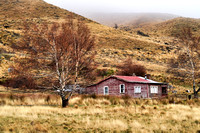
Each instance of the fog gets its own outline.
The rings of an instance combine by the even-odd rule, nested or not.
[[[200,1],[198,0],[44,0],[47,2],[60,7],[76,13],[81,15],[85,15],[85,14],[94,12],[115,13],[143,13],[166,13],[173,14],[185,17],[198,18],[200,18],[200,7],[199,9]]]

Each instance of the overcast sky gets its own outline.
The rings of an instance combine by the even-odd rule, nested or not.
[[[146,12],[157,13],[168,13],[182,16],[187,17],[200,18],[200,0],[44,0],[47,2],[55,5],[73,12],[83,15],[87,13],[96,12],[118,12],[116,13],[127,12],[129,13],[134,12],[143,12],[148,13]]]

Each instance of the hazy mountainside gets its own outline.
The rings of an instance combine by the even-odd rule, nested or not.
[[[172,49],[177,47],[178,40],[177,38],[178,34],[182,31],[183,28],[188,27],[192,28],[192,32],[197,35],[199,35],[200,31],[200,19],[188,18],[178,17],[180,18],[177,18],[162,22],[153,24],[149,24],[141,25],[140,27],[128,26],[121,26],[120,29],[126,31],[130,33],[134,36],[138,35],[140,36],[156,43],[163,44],[170,46],[170,50],[172,47]]]
[[[186,18],[180,17],[178,18],[177,18],[163,22],[154,24],[144,25],[138,28],[129,26],[129,28],[136,31],[139,30],[144,31],[144,32],[149,34],[152,35],[169,36],[175,36],[179,33],[181,32],[182,28],[187,27],[191,27],[194,33],[195,33],[199,34],[200,30],[200,19]]]
[[[147,68],[148,73],[156,80],[170,82],[172,81],[175,82],[178,80],[182,79],[182,77],[176,77],[173,75],[166,72],[168,68],[167,62],[171,58],[176,56],[177,46],[174,42],[175,38],[168,36],[163,36],[159,34],[155,36],[144,37],[146,36],[137,35],[136,31],[139,30],[134,27],[129,30],[117,29],[99,24],[96,22],[73,13],[74,20],[78,19],[83,21],[87,24],[90,29],[92,33],[96,38],[97,42],[97,50],[96,48],[97,55],[95,59],[98,65],[99,65],[98,69],[111,69],[115,70],[116,66],[122,61],[128,57],[130,57],[135,61],[143,65]],[[63,22],[66,17],[71,14],[71,12],[52,5],[47,3],[42,0],[1,0],[0,3],[0,43],[0,58],[4,57],[3,58],[7,60],[2,62],[0,73],[0,77],[4,77],[9,66],[14,62],[12,58],[15,54],[13,50],[9,47],[16,43],[16,39],[21,38],[21,33],[23,21],[29,21],[40,24],[45,21],[50,23],[55,22]],[[139,28],[145,32],[149,31],[148,34],[152,33],[151,26],[143,26]],[[153,26],[156,28],[160,28],[160,30],[163,30],[161,22],[159,27]],[[169,17],[165,17],[161,20],[168,18],[169,20]],[[168,27],[166,24],[166,31]],[[157,29],[155,29],[155,31],[160,31]]]
[[[178,17],[177,15],[168,14],[164,13],[90,13],[83,15],[102,24],[105,25],[113,27],[115,24],[127,26],[136,26],[136,27],[144,24],[151,23],[156,23],[161,22],[172,19]]]

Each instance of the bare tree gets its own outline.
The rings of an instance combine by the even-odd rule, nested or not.
[[[116,29],[118,29],[118,26],[115,22],[114,27]]]
[[[89,30],[85,24],[82,21],[74,22],[72,18],[70,18],[63,23],[56,23],[50,24],[44,23],[40,25],[25,23],[24,28],[24,35],[21,42],[19,42],[17,49],[23,53],[21,53],[27,61],[26,63],[31,64],[29,67],[29,72],[32,72],[35,78],[42,78],[46,79],[48,76],[48,79],[54,88],[56,89],[62,100],[62,107],[66,107],[70,98],[75,91],[77,87],[78,81],[81,77],[81,76],[86,77],[94,68],[94,59],[95,51],[94,53],[95,40],[93,36],[91,35]],[[67,84],[74,84],[72,89],[66,87]],[[23,67],[23,64],[20,65]]]
[[[191,75],[193,87],[193,92],[195,97],[197,97],[198,93],[200,90],[200,89],[196,90],[196,86],[195,82],[197,73],[199,69],[200,63],[199,57],[200,59],[200,36],[195,36],[197,35],[193,34],[191,28],[187,27],[188,28],[183,28],[181,33],[178,36],[178,37],[180,40],[180,45],[181,51],[180,49],[178,57],[177,59],[179,68],[183,68]]]
[[[116,74],[127,76],[132,76],[134,74],[138,76],[145,76],[146,72],[146,68],[143,66],[139,64],[133,62],[131,58],[127,58],[127,59],[122,62],[122,63],[117,66],[118,70],[118,73]]]

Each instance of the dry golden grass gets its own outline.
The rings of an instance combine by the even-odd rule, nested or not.
[[[80,97],[80,96],[73,97],[70,101],[69,107],[65,108],[60,108],[60,99],[54,95],[44,94],[38,94],[35,96],[23,94],[25,96],[30,96],[26,97],[22,100],[14,101],[18,98],[14,95],[20,95],[18,94],[13,94],[13,97],[8,97],[2,94],[1,102],[3,98],[7,102],[0,106],[0,131],[5,132],[75,132],[194,132],[194,133],[200,130],[200,108],[199,101],[191,101],[191,105],[188,101],[185,105],[181,104],[169,104],[167,101],[165,105],[163,101],[154,99],[155,100],[149,99],[144,100],[142,99],[131,99],[112,97],[105,97],[99,96],[95,98],[84,96]],[[47,102],[47,96],[51,97]],[[57,100],[57,103],[52,102],[55,101]]]
[[[188,132],[195,132],[199,130],[200,118],[199,114],[200,112],[200,107],[191,107],[187,105],[170,105],[158,106],[156,110],[151,106],[147,105],[144,110],[139,106],[136,107],[132,106],[127,107],[121,106],[111,107],[113,106],[103,106],[97,107],[92,106],[73,108],[75,107],[69,107],[64,109],[57,107],[52,107],[34,106],[30,107],[24,106],[0,106],[0,115],[1,119],[0,121],[1,125],[0,127],[2,131],[7,131],[12,130],[16,132],[36,131],[55,132],[57,131],[62,132],[66,131],[77,132],[119,132],[123,131],[140,132],[181,132],[179,131]],[[10,125],[8,126],[4,126],[1,124]],[[27,124],[25,128],[24,124]],[[32,128],[35,127],[37,127],[37,129]],[[18,122],[22,122],[19,124]]]

